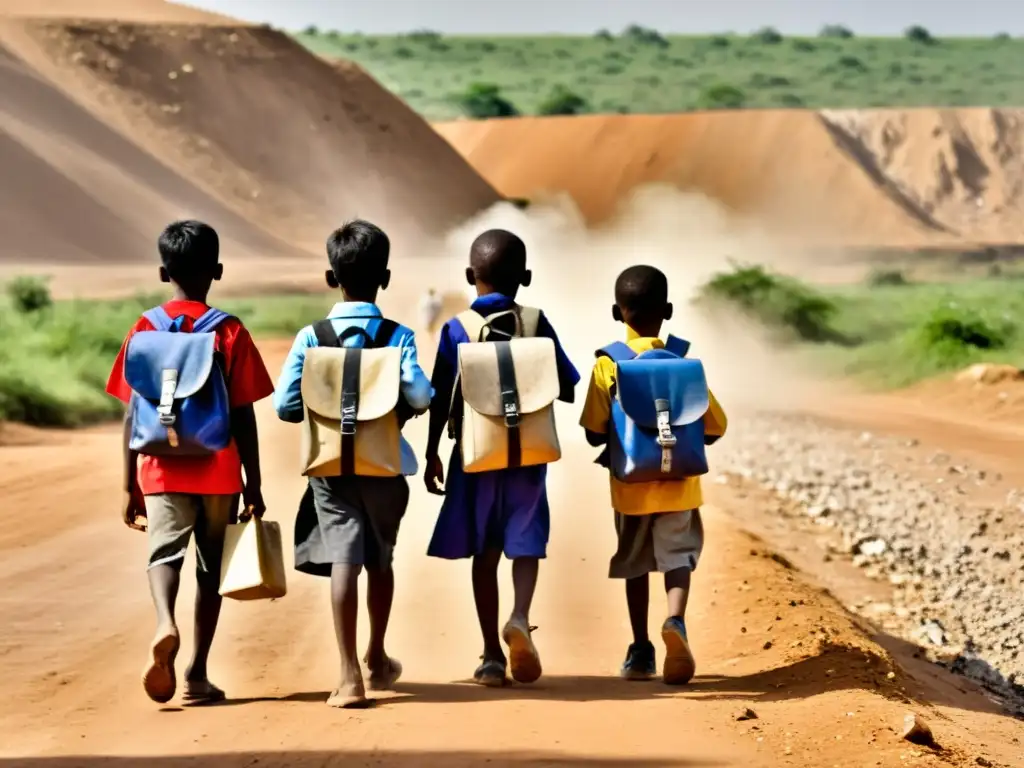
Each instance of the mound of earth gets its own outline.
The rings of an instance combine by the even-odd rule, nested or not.
[[[909,399],[918,409],[929,409],[937,413],[954,413],[969,420],[1017,422],[1024,414],[1024,370],[1012,365],[987,363],[980,363],[968,367],[954,375],[924,381],[911,387],[900,394],[901,399]]]
[[[823,111],[822,118],[841,146],[885,191],[947,231],[975,239],[990,241],[1021,242],[1024,232],[1024,109],[918,109],[914,110]]]
[[[342,220],[362,215],[384,226],[400,247],[422,249],[424,240],[499,200],[496,192],[418,116],[356,66],[334,67],[305,50],[287,35],[264,27],[62,21],[24,21],[6,42],[23,59],[124,135],[240,213],[300,246],[321,251],[325,235]]]
[[[180,4],[156,0],[0,0],[0,16],[36,18],[52,17],[82,19],[99,19],[144,22],[172,22],[196,24],[208,24],[241,23],[229,17]]]
[[[987,221],[985,227],[970,228],[949,220],[944,211],[927,204],[916,193],[901,188],[861,156],[872,151],[855,152],[846,133],[836,128],[836,118],[801,109],[655,115],[627,115],[508,119],[440,124],[435,127],[505,196],[535,199],[547,193],[568,192],[589,222],[595,225],[612,217],[625,198],[642,184],[663,183],[707,195],[735,211],[757,217],[779,233],[814,242],[847,245],[914,247],[948,245],[971,236],[997,242],[1015,237],[1020,225],[1009,226],[1007,218]],[[1004,163],[1000,184],[1012,191],[1024,182],[1012,159]],[[990,152],[1016,158],[1016,132],[1003,131],[1005,149],[995,148]],[[917,128],[906,137],[907,146],[918,146]]]

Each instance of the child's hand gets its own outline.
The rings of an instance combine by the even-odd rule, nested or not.
[[[424,472],[424,481],[428,493],[435,495],[445,495],[444,489],[439,484],[444,484],[444,474],[443,463],[438,455],[434,455],[426,457],[426,468]]]
[[[246,520],[251,517],[262,518],[266,510],[260,486],[252,486],[246,485],[243,491],[243,502],[244,510],[239,516],[240,520]]]
[[[138,488],[124,494],[122,506],[122,518],[125,524],[130,528],[134,530],[145,531],[147,528],[147,519],[144,498]]]

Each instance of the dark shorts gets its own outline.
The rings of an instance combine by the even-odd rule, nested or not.
[[[176,493],[166,493],[145,496],[149,548],[148,568],[166,564],[179,570],[185,558],[190,539],[194,538],[196,550],[196,567],[199,572],[212,574],[219,578],[224,544],[225,531],[238,507],[239,495],[199,495]]]
[[[309,478],[309,486],[301,504],[295,530],[295,569],[317,575],[329,575],[333,564],[358,565],[373,569],[385,569],[391,566],[401,521],[407,508],[409,497],[408,483],[404,477],[333,477],[329,478]]]
[[[618,543],[617,550],[610,563],[609,574],[611,578],[636,578],[654,572],[667,572],[684,568],[695,571],[703,548],[704,534],[699,509],[644,515],[625,515],[615,512],[615,521]]]

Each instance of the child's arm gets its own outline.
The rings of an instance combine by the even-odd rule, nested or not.
[[[126,408],[123,425],[124,488],[124,500],[123,511],[124,521],[128,527],[137,530],[145,530],[145,526],[137,521],[146,518],[145,502],[138,484],[137,471],[138,453],[130,449],[130,442],[132,429],[131,410]]]
[[[584,429],[589,444],[596,447],[607,443],[608,426],[611,416],[611,402],[609,370],[604,357],[595,363],[589,385],[580,420],[580,424]]]
[[[440,441],[449,420],[452,396],[455,388],[455,347],[451,340],[447,323],[441,330],[431,381],[434,395],[430,405],[430,410],[424,479],[428,493],[442,496],[444,492],[439,485],[444,482],[443,464],[439,456]]]
[[[558,399],[568,403],[573,403],[575,398],[574,391],[581,378],[580,374],[571,362],[562,347],[554,330],[546,316],[542,313],[538,321],[537,335],[550,338],[554,341],[556,352],[556,364],[558,372],[560,391]]]
[[[705,436],[704,439],[705,445],[711,445],[726,433],[727,425],[727,418],[724,411],[713,394],[709,390],[709,408],[703,419]]]
[[[405,405],[412,415],[419,415],[425,413],[430,406],[434,390],[430,382],[418,362],[415,335],[409,331],[401,340],[401,390]]]
[[[245,478],[243,494],[243,503],[247,510],[251,510],[255,517],[261,517],[266,510],[261,490],[261,473],[257,423],[253,405],[249,404],[231,410],[231,431],[238,450]]]
[[[278,382],[273,395],[273,405],[280,419],[287,422],[296,423],[301,423],[304,416],[303,402],[301,392],[301,382],[305,351],[310,346],[309,339],[312,329],[304,328],[296,337],[281,371]]]

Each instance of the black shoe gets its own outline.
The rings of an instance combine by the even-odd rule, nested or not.
[[[657,669],[654,646],[651,641],[639,643],[634,643],[629,646],[625,660],[622,665],[620,675],[623,679],[637,681],[650,680],[656,677]]]

